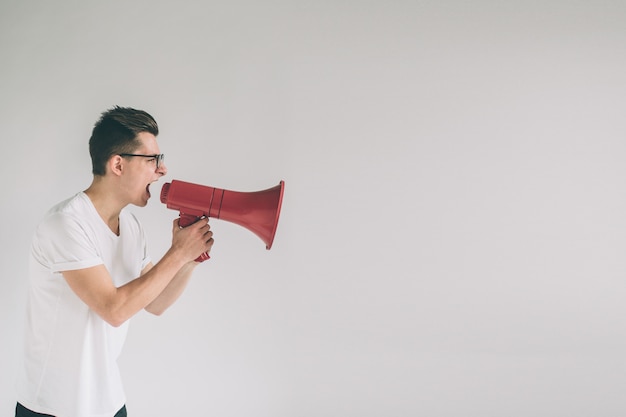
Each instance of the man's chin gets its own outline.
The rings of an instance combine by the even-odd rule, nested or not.
[[[144,197],[141,199],[133,202],[132,204],[135,206],[140,207],[146,207],[150,198],[149,195],[146,199],[146,197]]]

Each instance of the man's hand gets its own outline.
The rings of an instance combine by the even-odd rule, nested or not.
[[[207,217],[203,217],[191,225],[181,228],[179,222],[178,218],[173,221],[172,238],[172,243],[171,250],[178,254],[188,261],[193,261],[205,252],[210,252],[214,242],[213,233],[210,229]]]

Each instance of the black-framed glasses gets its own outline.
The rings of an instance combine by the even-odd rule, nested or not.
[[[165,155],[163,154],[152,154],[154,155],[139,154],[123,153],[118,155],[125,157],[138,157],[151,158],[155,160],[156,162],[156,169],[160,169],[159,168],[165,157]]]

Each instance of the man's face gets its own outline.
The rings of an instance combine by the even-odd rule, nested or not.
[[[126,167],[124,185],[130,199],[130,203],[142,207],[146,205],[151,195],[150,190],[150,185],[168,172],[163,160],[161,160],[157,169],[157,158],[135,156],[135,157],[126,158]],[[142,132],[136,135],[141,144],[133,153],[144,155],[157,155],[161,153],[155,137],[152,133]]]

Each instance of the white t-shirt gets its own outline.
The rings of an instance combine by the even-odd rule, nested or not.
[[[111,276],[115,286],[119,287],[139,276],[141,271],[149,262],[143,229],[133,214],[124,210],[120,214],[120,235],[114,234],[100,217],[88,196],[82,192],[50,209],[36,230],[31,248],[23,371],[17,385],[19,402],[31,410],[60,417],[111,417],[125,404],[125,397],[117,362],[128,328],[128,322],[116,328],[106,322],[86,305],[71,289],[60,272],[81,269],[104,264]]]

